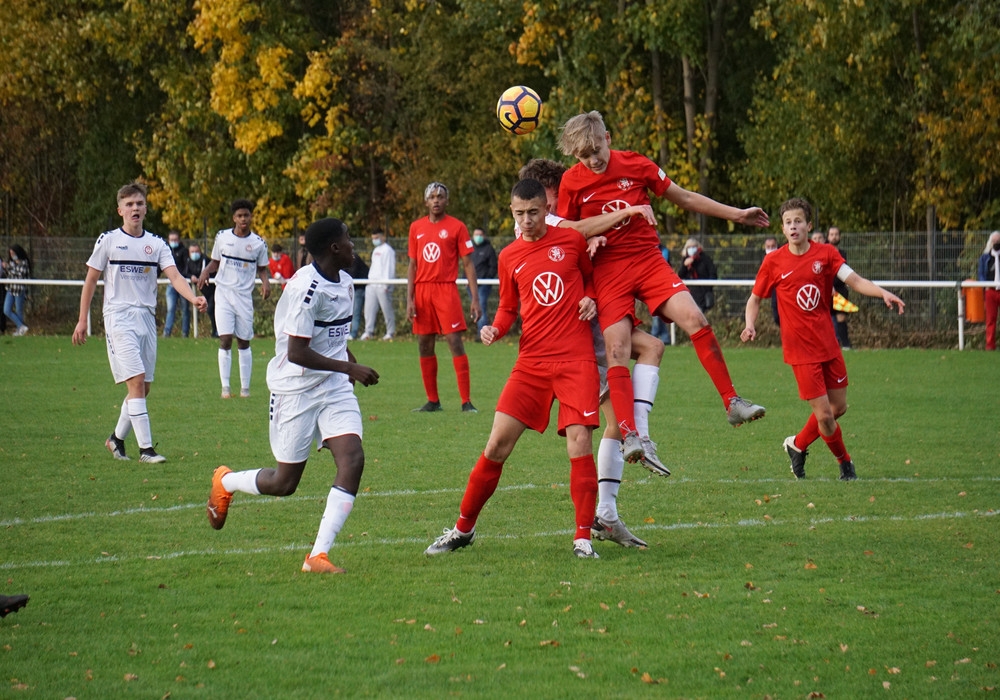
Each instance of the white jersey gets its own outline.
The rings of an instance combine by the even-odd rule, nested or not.
[[[267,370],[267,385],[272,393],[281,395],[298,393],[318,385],[334,375],[350,388],[349,379],[346,374],[306,368],[288,360],[288,336],[310,338],[310,348],[323,356],[337,360],[348,361],[347,340],[350,332],[354,301],[353,279],[345,271],[341,271],[339,282],[326,279],[313,263],[298,270],[285,287],[277,304],[274,315],[274,327],[276,340],[275,357],[270,360]]]
[[[368,276],[369,281],[394,279],[396,276],[396,257],[395,250],[387,243],[384,243],[374,248],[371,255],[371,263]]]
[[[100,234],[96,242],[93,252],[86,264],[91,268],[104,272],[105,283],[103,309],[105,314],[138,307],[155,312],[157,297],[157,279],[161,270],[176,266],[170,248],[161,237],[144,230],[141,236],[135,238],[120,228]]]
[[[211,259],[219,261],[219,267],[215,277],[215,284],[219,287],[224,287],[236,292],[249,295],[253,290],[259,267],[268,268],[268,254],[266,241],[256,233],[251,232],[245,237],[237,236],[232,228],[218,231],[215,238],[211,255]]]

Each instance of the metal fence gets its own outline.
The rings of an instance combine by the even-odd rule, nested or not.
[[[879,283],[936,281],[937,285],[917,285],[893,288],[907,303],[905,316],[888,313],[879,299],[851,295],[860,310],[849,318],[853,343],[860,347],[934,347],[983,346],[983,324],[959,325],[962,297],[953,283],[975,278],[976,264],[989,232],[938,232],[929,247],[927,233],[843,233],[841,247],[850,265],[860,274]],[[33,263],[33,274],[38,283],[31,285],[27,313],[33,332],[70,334],[76,322],[79,306],[79,288],[63,281],[82,281],[86,271],[85,262],[93,250],[94,238],[35,237],[29,240],[5,239],[3,251],[15,241],[27,249]],[[720,337],[734,343],[743,325],[743,313],[750,286],[762,259],[765,233],[711,235],[702,240],[706,252],[714,259],[721,280],[715,284],[716,307],[707,314]],[[277,295],[265,302],[256,297],[259,322],[256,331],[262,335],[271,335],[270,317]],[[390,238],[388,242],[397,251],[397,283],[405,287],[406,261],[406,239]],[[778,344],[777,328],[770,327],[769,313],[761,313],[761,342]],[[675,269],[679,261],[685,237],[664,235],[664,243],[671,251]],[[405,291],[401,289],[395,293],[398,332],[405,333]],[[355,239],[357,252],[367,260],[371,254],[368,237]],[[100,331],[99,294],[93,305],[94,327]],[[492,242],[499,252],[512,238],[493,237]],[[280,240],[287,253],[294,256],[296,241]],[[498,298],[494,292],[487,312],[492,317]],[[211,249],[211,240],[198,240],[207,254]],[[162,297],[158,315],[161,322],[166,310]],[[639,309],[640,318],[649,319],[645,309]],[[205,318],[199,332],[206,334]],[[378,333],[384,332],[380,316]]]

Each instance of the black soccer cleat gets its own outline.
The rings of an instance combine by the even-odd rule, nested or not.
[[[21,594],[12,596],[0,596],[0,617],[4,617],[9,614],[13,613],[26,606],[29,600],[29,596]]]
[[[785,439],[783,446],[791,461],[790,467],[793,474],[797,479],[801,479],[805,478],[804,467],[808,450],[800,450],[795,444],[795,436],[793,435]]]

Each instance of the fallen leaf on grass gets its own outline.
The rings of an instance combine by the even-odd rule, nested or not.
[[[433,654],[425,658],[425,662],[430,663],[436,663],[440,662],[441,658],[438,654]]]
[[[846,653],[848,650],[848,645],[844,643],[840,643],[839,647],[842,653]]]
[[[648,517],[644,519],[644,522],[648,524],[654,524],[656,520],[652,517]]]
[[[814,570],[817,569],[817,565],[811,560],[810,560],[804,565],[804,569],[810,570]]]
[[[930,668],[936,666],[937,662],[936,660],[929,660],[925,662],[925,666],[926,668]]]
[[[974,546],[975,545],[971,542],[969,542],[962,546],[967,549],[972,549]]]
[[[124,675],[124,680],[127,682],[138,680],[138,676],[132,673],[128,673]]]
[[[954,664],[957,665],[969,663],[971,662],[971,658],[965,658],[954,661]]]
[[[887,669],[887,672],[891,675],[897,675],[901,673],[901,670],[897,667],[892,667]]]
[[[560,643],[556,640],[544,640],[539,643],[539,646],[546,646],[559,647]]]

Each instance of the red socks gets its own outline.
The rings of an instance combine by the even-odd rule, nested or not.
[[[802,429],[795,437],[795,445],[801,450],[805,450],[820,437],[820,433],[818,425],[818,421],[815,414],[811,413],[806,423]]]
[[[591,527],[594,521],[598,488],[596,468],[593,454],[571,459],[570,491],[575,510],[576,524],[576,533],[573,539],[591,539]]]
[[[481,454],[469,477],[468,483],[460,507],[460,516],[455,524],[459,531],[467,533],[473,531],[480,512],[486,503],[496,490],[502,471],[503,463],[491,461]]]
[[[426,357],[420,356],[420,368],[424,386],[428,401],[435,402],[440,402],[437,385],[437,381],[438,361],[436,355]]]
[[[453,365],[455,370],[460,397],[463,404],[471,401],[470,396],[470,377],[469,364],[467,355],[463,355],[453,357]]]
[[[830,436],[821,435],[831,452],[839,463],[850,460],[850,457],[843,442],[841,429],[839,423],[835,432]]]
[[[711,326],[706,326],[690,336],[690,337],[700,361],[723,400],[724,406],[728,409],[730,400],[737,396],[720,346]]]
[[[608,368],[607,378],[611,402],[619,428],[623,437],[629,433],[636,432],[634,414],[634,391],[628,368],[623,366],[613,366]]]

